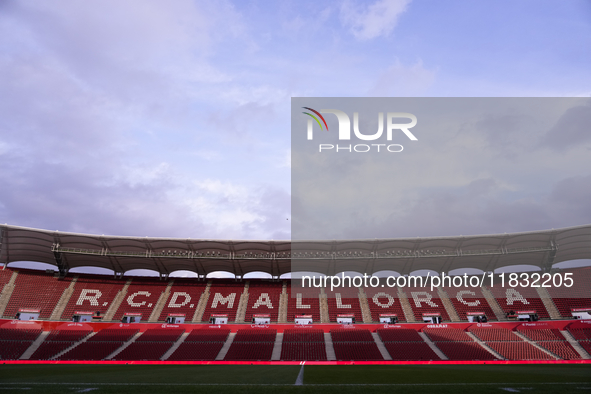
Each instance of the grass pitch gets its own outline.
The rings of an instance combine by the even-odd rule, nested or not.
[[[591,365],[398,365],[304,366],[303,386],[294,386],[301,366],[197,365],[10,365],[0,364],[0,393],[64,393],[89,392],[94,394],[125,393],[193,393],[197,392],[234,393],[356,393],[360,392],[390,393],[395,390],[406,393],[461,393],[465,392],[492,393],[522,392],[527,393],[591,393]]]

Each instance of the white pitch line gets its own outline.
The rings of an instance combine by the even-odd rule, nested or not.
[[[299,386],[303,385],[304,383],[304,368],[305,362],[306,361],[302,362],[302,365],[298,375],[296,381],[294,385]]]
[[[6,385],[71,385],[73,386],[78,385],[95,386],[99,385],[104,386],[293,386],[293,384],[285,383],[272,384],[260,383],[107,383],[103,382],[99,383],[78,383],[44,382],[24,382],[22,383],[2,383]],[[473,383],[380,383],[370,384],[359,383],[345,384],[341,383],[313,384],[306,384],[306,386],[318,386],[322,387],[333,386],[466,386],[483,385],[496,386],[547,385],[579,385],[587,382],[520,382],[478,383]]]

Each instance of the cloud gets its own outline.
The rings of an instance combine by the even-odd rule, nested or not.
[[[419,95],[431,86],[435,82],[436,71],[427,69],[424,66],[422,60],[418,60],[415,64],[408,66],[403,65],[398,59],[396,62],[381,73],[378,77],[373,86],[369,91],[367,95],[376,97],[393,96],[414,96]]]
[[[347,26],[355,37],[360,40],[366,40],[373,39],[380,36],[388,36],[396,26],[399,16],[407,10],[410,0],[379,0],[374,3],[366,7],[347,1],[341,6],[341,18],[344,25]]]
[[[586,143],[591,150],[591,133],[588,131],[591,126],[591,100],[585,105],[578,106],[567,109],[563,115],[548,131],[543,137],[541,141],[541,146],[547,147],[553,150],[563,151],[574,147],[578,147]]]

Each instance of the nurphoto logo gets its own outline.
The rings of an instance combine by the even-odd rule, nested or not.
[[[381,138],[386,128],[386,140],[391,142],[394,132],[398,130],[405,134],[412,141],[418,140],[415,136],[409,129],[413,128],[417,124],[417,120],[416,116],[410,113],[398,112],[387,112],[386,119],[384,123],[384,112],[378,112],[378,130],[372,134],[365,134],[360,131],[359,124],[359,112],[353,112],[353,133],[356,138],[363,141],[375,141]],[[337,117],[338,125],[338,137],[339,141],[351,140],[351,122],[349,117],[345,112],[335,109],[322,109],[318,111],[309,107],[302,107],[310,112],[302,112],[311,118],[307,123],[307,140],[314,140],[314,120],[322,130],[329,131],[328,125],[325,118],[322,114],[333,114]],[[402,152],[403,146],[399,144],[377,144],[336,145],[330,144],[319,144],[319,152],[328,151],[340,152],[341,151],[365,153],[372,150],[381,151],[386,151],[394,153]],[[410,119],[410,122],[400,123],[399,119]]]

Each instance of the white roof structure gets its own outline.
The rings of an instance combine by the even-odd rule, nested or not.
[[[111,236],[60,232],[7,225],[0,225],[0,263],[23,261],[41,262],[56,266],[62,275],[66,275],[69,269],[80,267],[99,267],[113,270],[118,276],[135,269],[155,270],[164,276],[178,270],[193,271],[202,277],[214,271],[226,271],[240,277],[250,272],[259,271],[278,277],[284,273],[307,271],[331,275],[346,271],[353,271],[370,274],[385,270],[394,271],[404,275],[419,270],[432,270],[439,273],[464,268],[476,268],[487,272],[503,267],[517,265],[533,265],[549,271],[553,264],[565,261],[591,258],[591,225],[521,233],[444,237],[363,240],[285,241],[212,240]]]

